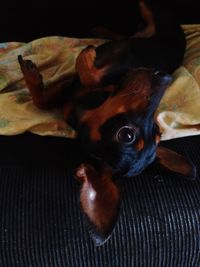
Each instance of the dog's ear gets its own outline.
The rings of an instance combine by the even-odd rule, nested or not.
[[[80,203],[83,211],[86,216],[86,219],[89,224],[89,231],[96,245],[99,246],[101,245],[110,237],[118,216],[120,205],[120,192],[118,186],[112,181],[113,175],[112,171],[109,167],[104,165],[100,167],[95,167],[87,163],[85,163],[80,165],[76,171],[76,176],[82,183],[80,191]]]
[[[169,170],[183,175],[192,180],[194,180],[196,177],[196,168],[192,162],[190,161],[185,157],[165,147],[159,146],[158,145],[156,153],[159,163],[164,167]]]

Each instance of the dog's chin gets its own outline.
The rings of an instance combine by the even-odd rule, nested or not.
[[[93,164],[104,164],[108,166],[112,169],[113,173],[113,178],[116,179],[123,179],[130,178],[136,176],[140,174],[155,160],[156,156],[156,146],[151,147],[153,148],[143,151],[145,152],[136,157],[135,155],[129,154],[127,157],[127,154],[121,154],[120,157],[118,153],[114,153],[115,151],[106,154],[104,150],[102,154],[102,150],[85,151],[88,156],[88,160]]]
[[[142,167],[144,168],[136,169],[132,169],[126,172],[121,175],[119,175],[119,179],[120,177],[124,179],[129,179],[135,177],[139,175],[144,171],[147,166]]]
[[[150,165],[155,161],[156,156],[154,153],[150,158],[149,156],[147,161],[147,159],[145,159],[142,161],[135,162],[132,164],[130,164],[130,163],[125,166],[125,165],[120,167],[120,169],[118,166],[114,166],[110,165],[113,169],[115,174],[115,179],[127,179],[132,178],[139,175]]]
[[[118,169],[114,170],[114,175],[115,173],[114,178],[116,180],[122,180],[129,179],[135,177],[139,175],[144,171],[146,167],[138,169],[136,169],[134,168],[126,170],[120,169]]]

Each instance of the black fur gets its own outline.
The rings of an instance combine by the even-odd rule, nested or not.
[[[90,130],[87,126],[87,124],[81,124],[77,123],[78,127],[77,130],[79,139],[86,157],[90,156],[105,162],[111,166],[115,174],[119,177],[125,176],[128,177],[134,176],[142,172],[147,166],[153,162],[156,156],[156,149],[157,145],[155,136],[160,135],[159,129],[154,119],[154,113],[165,90],[171,81],[171,77],[163,73],[159,73],[154,74],[151,83],[152,90],[153,92],[150,99],[149,98],[148,110],[133,112],[132,110],[128,113],[122,113],[111,118],[104,123],[100,128],[101,140],[95,142],[90,139]],[[118,130],[124,126],[128,126],[136,128],[136,137],[134,142],[130,144],[126,144],[122,142],[117,142],[115,137]],[[145,144],[144,148],[139,151],[135,148],[135,144],[142,138]],[[121,88],[127,82],[126,76],[119,84],[119,93]],[[110,97],[110,98],[114,97],[115,93]],[[110,106],[110,110],[114,107]],[[77,122],[80,120],[77,117]]]
[[[96,56],[94,64],[97,68],[101,68],[107,65],[111,66],[105,74],[101,82],[101,88],[109,84],[115,84],[119,91],[121,82],[130,70],[142,67],[163,71],[156,77],[160,76],[160,83],[155,84],[156,78],[152,82],[152,87],[160,86],[165,88],[169,78],[165,73],[172,73],[181,65],[183,58],[186,44],[184,32],[181,28],[170,15],[169,11],[163,4],[155,3],[151,1],[144,1],[152,11],[156,28],[155,35],[149,38],[125,38],[121,40],[111,41],[101,45],[96,48]],[[158,132],[158,128],[155,123],[153,118],[152,111],[144,111],[148,114],[142,114],[134,113],[119,115],[112,118],[102,125],[100,130],[101,134],[101,141],[95,143],[90,140],[89,133],[90,131],[85,124],[79,126],[79,120],[76,116],[81,105],[82,109],[91,109],[106,100],[109,94],[105,94],[104,90],[102,89],[102,95],[98,92],[95,98],[95,93],[88,94],[86,101],[86,96],[74,98],[73,118],[76,117],[76,123],[72,126],[76,126],[79,138],[81,139],[83,146],[85,152],[103,160],[111,165],[115,171],[125,175],[132,176],[138,174],[149,164],[154,160],[156,151],[155,136]],[[136,125],[140,130],[140,134],[148,144],[142,152],[135,151],[133,145],[125,145],[117,143],[113,141],[113,136],[117,130],[121,125],[129,125],[127,124]],[[159,103],[161,96],[157,93],[153,99],[151,98],[151,107],[154,112]],[[100,101],[95,101],[97,96]],[[161,94],[164,92],[161,90]]]

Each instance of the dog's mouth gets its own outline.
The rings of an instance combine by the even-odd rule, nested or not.
[[[152,155],[148,155],[148,159],[146,158],[145,160],[145,158],[137,162],[135,162],[135,166],[130,166],[130,163],[125,163],[122,165],[112,161],[113,160],[107,160],[94,154],[90,154],[90,158],[94,163],[94,161],[100,163],[98,164],[103,164],[108,166],[112,168],[113,172],[113,179],[115,180],[128,179],[136,176],[140,174],[151,164],[155,161],[156,155],[156,151],[155,151],[150,154]]]
[[[155,160],[156,154],[157,144],[153,140],[152,136],[152,142],[147,145],[149,146],[145,146],[140,152],[135,148],[134,144],[122,146],[120,149],[117,145],[115,146],[104,147],[102,144],[94,149],[96,150],[85,152],[88,156],[89,161],[91,160],[95,163],[106,165],[112,168],[115,178],[130,178],[134,176],[138,175],[148,166]]]

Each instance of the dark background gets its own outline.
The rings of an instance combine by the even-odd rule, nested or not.
[[[6,3],[1,2],[1,8],[0,23],[1,27],[0,36],[0,42],[9,41],[29,41],[39,37],[51,35],[58,35],[84,37],[92,36],[91,31],[94,26],[101,25],[109,27],[113,30],[129,34],[134,32],[134,25],[137,24],[138,18],[137,0],[126,0],[120,1],[114,0],[100,1],[82,0],[64,1],[60,0],[48,1],[39,0],[35,1],[25,1],[27,2],[13,1]],[[147,0],[156,3],[166,3],[170,8],[169,20],[172,15],[176,16],[177,21],[184,24],[191,23],[200,23],[199,7],[198,0],[171,0],[167,1],[159,0]]]

